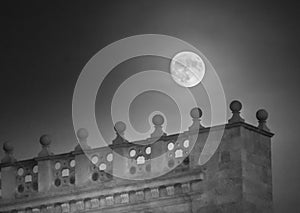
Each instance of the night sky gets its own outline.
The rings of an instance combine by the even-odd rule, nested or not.
[[[55,154],[72,151],[77,144],[72,123],[72,96],[76,81],[82,69],[92,56],[108,44],[128,36],[150,33],[170,35],[188,42],[196,47],[209,59],[222,81],[228,103],[232,100],[239,99],[243,104],[242,115],[248,123],[256,125],[255,111],[264,107],[269,113],[268,125],[275,134],[272,144],[273,164],[273,187],[275,208],[276,212],[300,212],[300,175],[299,168],[300,158],[299,151],[300,145],[297,134],[300,121],[299,102],[299,93],[300,89],[299,78],[300,36],[299,23],[300,6],[290,1],[125,1],[106,1],[47,1],[13,1],[1,3],[1,35],[0,91],[1,97],[0,112],[0,144],[8,140],[15,148],[16,159],[25,159],[35,157],[40,150],[39,137],[45,133],[51,135],[52,139],[51,149]],[[118,66],[111,77],[106,80],[106,89],[98,93],[96,109],[97,118],[108,138],[114,138],[110,120],[101,119],[108,107],[109,98],[104,98],[114,91],[104,93],[124,79],[119,70],[131,68],[126,74],[142,69],[164,68],[168,61],[143,58],[126,62]],[[142,121],[137,118],[146,119],[152,110],[166,110],[161,105],[173,105],[172,101],[160,94],[147,94],[138,98],[132,109],[137,116],[131,120],[144,132],[148,125],[139,125]],[[176,117],[177,109],[168,107],[167,113]],[[2,151],[0,157],[4,157]],[[145,110],[146,116],[141,109]]]

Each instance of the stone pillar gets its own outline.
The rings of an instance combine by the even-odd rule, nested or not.
[[[126,125],[123,121],[119,121],[115,123],[114,128],[114,129],[116,133],[116,138],[112,141],[113,145],[109,147],[113,148],[114,153],[113,164],[113,168],[112,172],[115,180],[118,180],[118,177],[124,177],[124,175],[129,174],[128,161],[127,157],[129,156],[128,151],[127,145],[129,145],[129,142],[125,139],[125,135]]]
[[[83,151],[87,151],[91,149],[90,148],[87,143],[88,133],[88,131],[84,128],[80,128],[77,132],[77,137],[78,139],[80,144],[78,144],[75,148],[75,153],[74,151],[75,157],[75,163],[76,161],[75,168],[75,185],[77,186],[81,186],[86,184],[90,179],[88,175],[86,174],[90,174],[90,161],[85,152]]]
[[[205,128],[201,123],[202,111],[200,108],[196,107],[192,109],[191,108],[190,115],[192,119],[192,124],[189,128],[189,130],[187,133],[190,147],[193,147],[188,157],[189,159],[189,166],[190,168],[194,168],[199,167],[199,158],[203,148],[205,144],[208,133],[208,131],[199,133],[199,131],[205,129]]]
[[[2,187],[1,185],[2,198],[5,199],[11,199],[15,198],[15,192],[17,187],[16,184],[16,177],[17,169],[13,163],[17,161],[16,160],[13,156],[13,150],[14,150],[12,146],[6,142],[3,145],[3,149],[5,153],[5,155],[1,162],[3,166],[1,169],[1,179]]]
[[[47,192],[51,188],[53,181],[52,165],[49,156],[53,155],[53,154],[50,150],[51,139],[50,136],[46,135],[42,135],[40,138],[40,143],[42,147],[42,149],[39,153],[37,158],[36,159],[38,162],[38,188],[39,192]]]
[[[239,113],[242,107],[241,102],[235,101],[230,104],[230,108],[233,112],[233,116],[225,127],[221,142],[216,151],[206,164],[203,165],[205,175],[203,181],[196,182],[191,184],[191,189],[194,195],[191,196],[192,212],[246,212],[266,212],[270,213],[273,211],[272,204],[272,180],[271,157],[271,138],[273,135],[266,126],[267,112],[264,110],[259,110],[256,115],[259,122],[258,128],[244,122]]]
[[[161,114],[157,114],[153,116],[152,121],[152,122],[154,126],[154,130],[151,136],[148,140],[148,141],[151,145],[151,175],[154,177],[160,176],[163,172],[168,172],[169,170],[168,165],[168,161],[166,156],[167,154],[167,144],[162,141],[160,137],[166,136],[166,133],[163,131],[162,126],[164,122],[164,118]]]
[[[270,213],[273,212],[272,184],[272,170],[271,147],[271,138],[274,134],[269,131],[269,129],[266,125],[266,121],[268,117],[268,113],[264,110],[258,110],[256,114],[259,124],[258,126],[259,130],[257,131],[251,131],[245,128],[242,132],[242,136],[244,140],[243,145],[242,155],[243,189],[244,212],[266,212]]]
[[[80,153],[76,153],[75,158],[76,163],[75,168],[75,185],[78,186],[82,186],[86,184],[89,180],[90,168],[90,161],[86,155],[81,151]]]

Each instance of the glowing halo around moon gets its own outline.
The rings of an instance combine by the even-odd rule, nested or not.
[[[175,55],[172,59],[171,63],[170,64],[170,71],[171,75],[175,82],[181,86],[186,87],[193,87],[200,83],[204,76],[205,72],[205,64],[199,55],[196,54],[192,52],[184,51],[185,52],[180,52]]]

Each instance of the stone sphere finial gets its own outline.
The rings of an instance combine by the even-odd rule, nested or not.
[[[124,122],[120,121],[119,121],[115,123],[114,128],[117,133],[121,134],[125,132],[126,128],[126,124]]]
[[[1,159],[1,163],[12,163],[16,162],[16,160],[13,155],[13,151],[14,149],[12,145],[11,145],[7,142],[6,141],[3,145],[3,149],[5,153],[5,155],[3,159]]]
[[[54,154],[50,151],[51,138],[49,135],[44,134],[44,135],[41,136],[39,141],[40,141],[41,146],[42,144],[42,150],[38,153],[38,157],[44,157],[49,156]]]
[[[3,149],[5,153],[12,153],[14,149],[12,145],[11,145],[7,142],[6,141],[3,145]]]
[[[89,135],[88,130],[85,128],[79,128],[76,133],[78,139],[80,144],[77,144],[75,148],[75,151],[80,151],[90,149],[90,147],[87,143],[87,139]]]
[[[198,119],[202,117],[202,110],[200,108],[197,107],[193,108],[190,112],[190,116],[194,119]]]
[[[267,118],[268,120],[268,112],[266,110],[262,109],[261,109],[257,111],[256,114],[256,118],[257,118],[259,123],[258,128],[261,129],[266,130],[264,131],[269,131],[271,130],[267,127],[266,122]]]
[[[44,146],[48,147],[51,143],[51,137],[50,136],[45,134],[46,135],[42,135],[40,138],[40,143],[44,148]]]
[[[230,110],[233,112],[240,112],[242,108],[242,105],[240,101],[236,100],[235,100],[231,102],[230,105]]]
[[[262,109],[261,109],[257,111],[256,114],[256,118],[260,121],[266,121],[268,117],[268,112],[266,110]]]
[[[81,128],[77,130],[77,136],[80,141],[87,140],[87,139],[89,135],[88,131],[86,130],[88,129],[82,128]]]
[[[161,126],[164,122],[164,117],[162,115],[158,114],[154,115],[152,119],[152,123],[156,126]]]
[[[113,140],[113,144],[120,144],[128,142],[124,137],[124,133],[126,129],[126,124],[124,123],[125,122],[120,121],[116,122],[114,126],[114,130],[116,131],[116,135],[117,135],[115,139]]]
[[[190,116],[192,117],[193,122],[191,126],[189,127],[189,131],[193,131],[198,130],[202,128],[205,128],[201,125],[200,120],[201,116],[202,118],[202,111],[199,107],[195,107],[193,108],[192,108],[190,112]]]
[[[244,119],[240,116],[240,112],[242,108],[242,105],[240,101],[236,100],[235,100],[230,103],[230,110],[231,110],[233,115],[232,116],[229,120],[229,124],[241,122],[244,122]]]
[[[151,135],[151,138],[158,138],[165,135],[167,134],[162,130],[162,125],[164,122],[164,118],[161,114],[157,114],[152,117],[152,122],[154,125],[154,131]]]

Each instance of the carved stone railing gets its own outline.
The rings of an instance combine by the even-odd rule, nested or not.
[[[7,205],[7,208],[11,212],[46,212],[44,211],[61,213],[66,212],[74,212],[109,208],[138,203],[142,201],[153,201],[170,197],[179,196],[183,194],[187,195],[192,193],[197,190],[195,186],[204,179],[204,173],[199,169],[192,172],[178,174],[175,176],[173,175],[171,181],[169,177],[165,177],[158,180],[146,183],[140,183],[133,185],[129,183],[121,186],[116,186],[114,189],[108,188],[100,190],[98,186],[92,190],[90,189],[87,191],[82,189],[73,191],[74,193],[67,192],[58,194],[54,197],[45,194],[39,197],[31,198],[30,200],[30,204],[26,204],[28,199],[21,199],[14,202],[14,209],[11,210],[11,206]],[[6,206],[5,204],[1,207],[5,212]],[[80,198],[75,194],[81,194]],[[29,207],[23,207],[27,205]]]
[[[17,161],[13,156],[13,149],[7,142],[3,146],[5,155],[0,165],[1,172],[0,179],[0,211],[27,212],[70,212],[85,211],[91,209],[109,208],[115,206],[137,203],[143,200],[148,201],[183,194],[190,196],[199,189],[199,181],[203,181],[205,174],[204,168],[197,163],[209,131],[219,132],[220,126],[206,128],[201,125],[200,120],[202,113],[200,109],[196,108],[191,110],[192,124],[187,132],[173,135],[166,135],[162,129],[163,117],[158,115],[154,116],[153,121],[155,130],[151,137],[145,140],[130,143],[124,138],[125,124],[121,122],[116,123],[115,128],[117,136],[111,145],[91,150],[88,145],[88,130],[80,129],[76,132],[81,146],[77,146],[73,151],[55,156],[50,150],[51,138],[45,134],[39,139],[42,148],[37,157],[29,160]],[[267,112],[259,109],[256,116],[259,121],[258,127],[246,124],[240,116],[241,104],[237,101],[233,101],[230,105],[233,115],[225,127],[225,136],[237,133],[230,129],[240,126],[268,137],[273,135],[266,126]],[[232,160],[232,154],[230,149],[218,150],[218,165],[220,169],[228,167]],[[146,181],[152,173],[166,173],[164,176]],[[153,159],[157,156],[162,156],[160,163],[154,163]],[[122,173],[125,179],[113,175],[117,172]],[[142,182],[133,180],[144,180]]]

